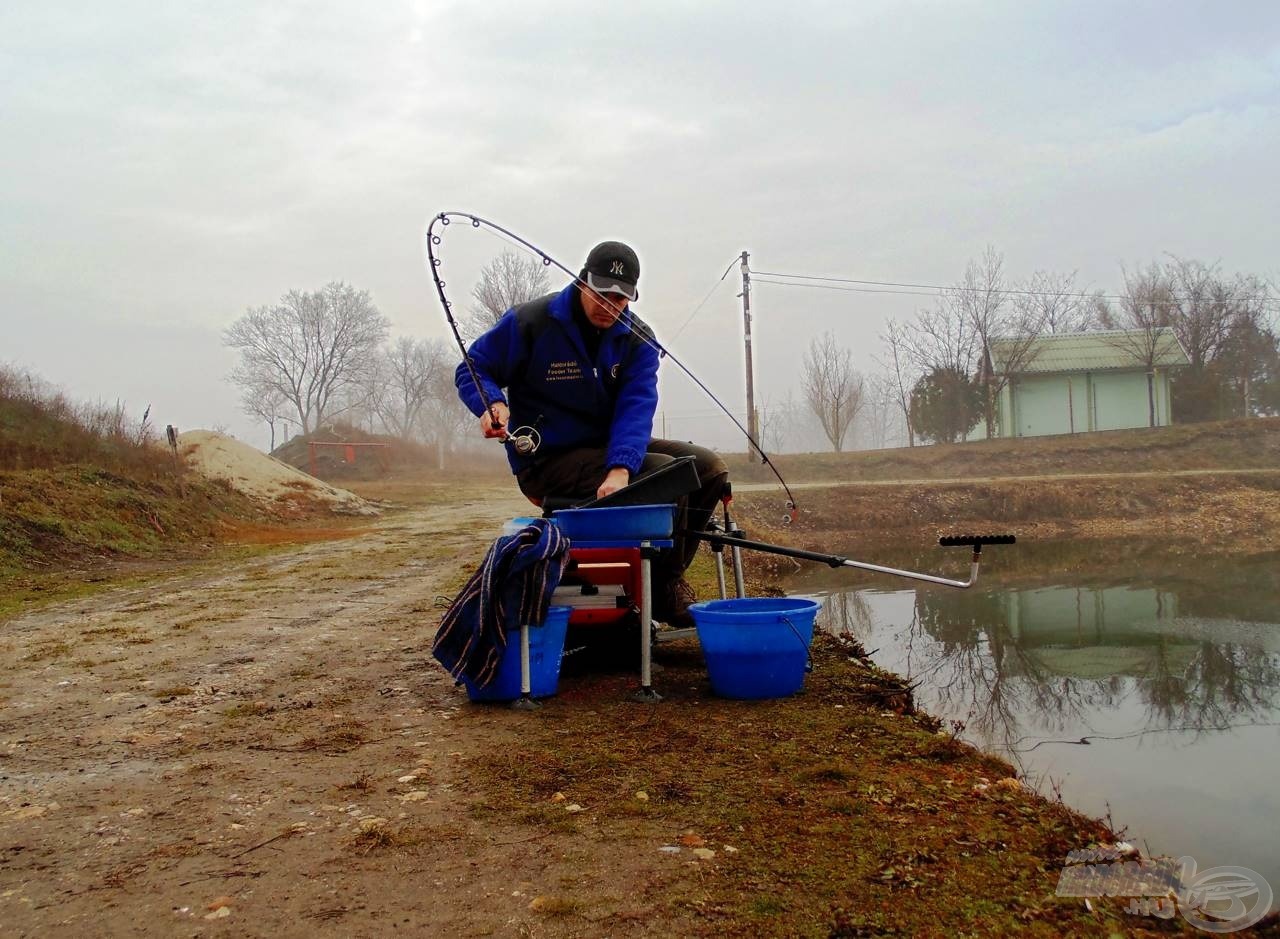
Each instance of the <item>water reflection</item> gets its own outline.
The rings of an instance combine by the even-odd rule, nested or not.
[[[879,664],[913,680],[921,706],[945,718],[964,722],[969,740],[1012,759],[1029,776],[1061,785],[1067,801],[1095,816],[1114,809],[1116,822],[1138,830],[1155,850],[1201,854],[1200,863],[1253,865],[1280,888],[1280,863],[1274,847],[1280,835],[1280,796],[1272,782],[1280,772],[1280,556],[1239,559],[1171,558],[1150,545],[1127,543],[1111,554],[1095,547],[1018,552],[1005,567],[983,573],[986,585],[972,590],[849,588],[849,577],[814,569],[795,579],[788,591],[826,594],[823,625],[858,638]],[[938,566],[936,561],[914,559],[920,570]]]
[[[1135,698],[1142,703],[1145,719],[1134,731],[1225,729],[1246,720],[1269,717],[1280,705],[1280,635],[1273,624],[1180,615],[1180,597],[1170,588],[1075,585],[960,592],[931,587],[893,593],[859,590],[829,592],[823,613],[825,627],[854,635],[867,645],[891,638],[903,659],[900,670],[922,685],[922,691],[941,712],[959,716],[986,746],[1016,754],[1028,736],[1073,730],[1091,713]],[[875,627],[892,611],[893,599],[910,599],[909,619],[895,623],[902,633],[885,637]]]

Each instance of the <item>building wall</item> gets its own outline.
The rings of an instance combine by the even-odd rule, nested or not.
[[[1024,376],[1013,381],[999,398],[1000,434],[1004,436],[1036,436],[1149,426],[1148,380],[1144,370],[1128,371],[1082,372]],[[1170,424],[1170,388],[1167,370],[1157,370],[1155,377],[1156,427]]]

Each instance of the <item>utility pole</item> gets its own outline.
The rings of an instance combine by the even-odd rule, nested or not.
[[[759,439],[758,435],[757,416],[754,401],[752,343],[750,301],[750,278],[748,262],[749,254],[744,250],[741,255],[742,292],[745,346],[746,384],[747,428],[752,442],[749,446],[748,457],[753,446],[757,454],[764,455],[754,443]]]

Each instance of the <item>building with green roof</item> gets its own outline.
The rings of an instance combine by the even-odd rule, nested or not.
[[[1190,364],[1187,355],[1171,329],[1162,327],[1150,329],[1117,330],[992,340],[988,366],[1002,387],[997,399],[998,436],[1006,437],[1062,434],[1137,427],[1170,425],[1170,371]]]

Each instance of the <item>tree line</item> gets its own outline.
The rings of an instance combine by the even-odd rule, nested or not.
[[[1099,331],[1150,372],[1161,336],[1171,329],[1191,363],[1173,373],[1173,418],[1180,422],[1280,414],[1280,341],[1276,287],[1254,274],[1225,274],[1218,265],[1172,256],[1123,273],[1123,288],[1115,297],[1079,286],[1077,274],[1039,271],[1019,282],[1006,276],[1003,255],[991,246],[967,265],[961,278],[912,318],[886,322],[876,372],[866,377],[854,367],[852,352],[830,331],[813,337],[802,361],[798,400],[793,391],[758,408],[761,443],[767,451],[815,447],[821,440],[838,452],[853,445],[869,448],[962,440],[981,424],[987,437],[998,434],[996,401],[1013,376],[1033,363],[1038,336]],[[307,434],[336,420],[434,446],[442,466],[446,452],[469,440],[470,414],[458,401],[453,381],[458,350],[446,339],[389,338],[390,321],[378,311],[368,292],[343,283],[331,283],[314,292],[290,291],[272,305],[249,309],[224,332],[223,342],[240,354],[230,378],[241,390],[243,412],[269,425],[274,450],[277,424]],[[487,329],[511,306],[548,292],[550,276],[540,260],[505,252],[483,267],[460,328],[468,341]],[[992,367],[991,348],[999,340],[1003,368]]]
[[[804,398],[834,450],[842,450],[850,427],[868,409],[873,412],[865,422],[873,446],[895,435],[905,444],[961,441],[982,424],[987,438],[998,435],[996,403],[1007,384],[1033,364],[1041,335],[1093,332],[1148,372],[1149,421],[1156,424],[1152,372],[1170,330],[1187,354],[1190,366],[1174,370],[1171,380],[1173,420],[1185,422],[1280,414],[1280,332],[1277,328],[1277,292],[1274,285],[1253,274],[1224,274],[1219,265],[1172,256],[1135,270],[1122,269],[1123,289],[1115,297],[1080,287],[1075,273],[1036,272],[1023,282],[1007,278],[1002,253],[989,246],[951,287],[940,291],[934,303],[907,320],[889,320],[881,335],[880,372],[866,380],[853,369],[851,353],[828,334],[813,339],[801,369]],[[1001,366],[992,362],[991,348],[1000,342]]]

